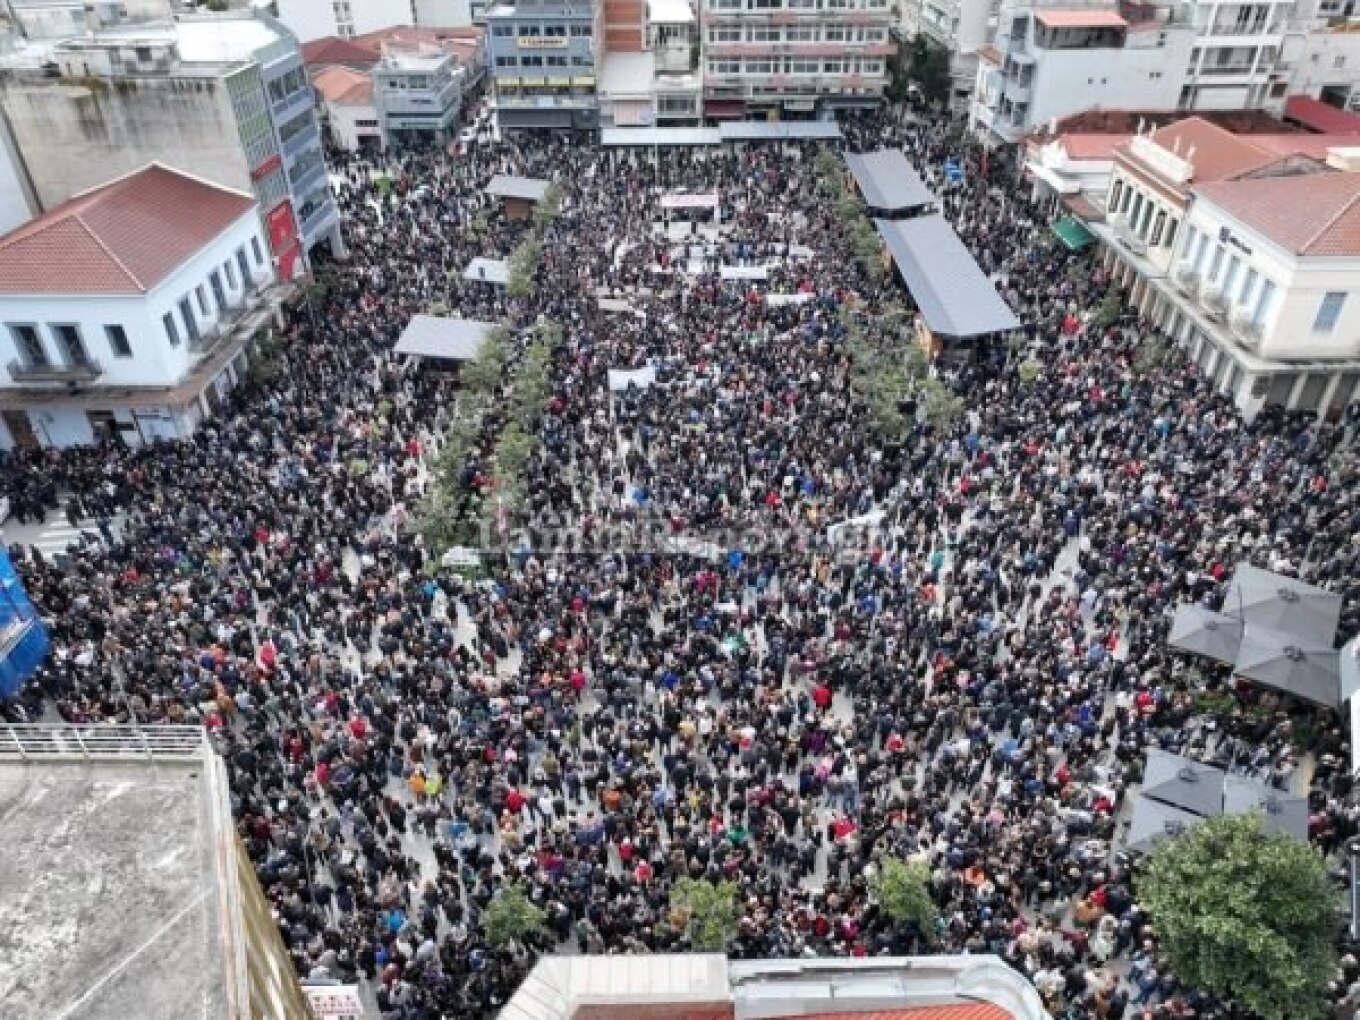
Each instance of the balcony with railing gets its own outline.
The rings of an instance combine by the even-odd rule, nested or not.
[[[216,322],[201,329],[198,335],[190,339],[188,346],[190,353],[199,358],[207,357],[235,340],[243,340],[253,335],[265,322],[272,313],[273,307],[289,287],[274,283],[268,271],[261,270],[256,280],[244,293],[236,292],[229,295],[227,303],[218,313]]]
[[[15,360],[10,362],[8,368],[11,379],[17,383],[91,383],[104,373],[103,365],[95,359],[86,357],[80,360],[68,363],[52,363],[36,364]]]

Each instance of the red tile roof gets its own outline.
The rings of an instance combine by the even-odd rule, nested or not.
[[[1216,182],[1194,187],[1195,193],[1219,206],[1232,216],[1294,254],[1314,256],[1360,256],[1360,173],[1330,172],[1305,175]]]
[[[367,66],[376,63],[381,54],[377,44],[365,44],[357,40],[351,40],[330,36],[316,39],[303,44],[302,51],[304,63],[310,66],[340,64]]]
[[[969,1002],[934,1006],[923,1006],[898,1009],[861,1012],[847,1012],[823,1013],[801,1016],[797,1020],[1014,1020],[1009,1012],[996,1004],[988,1002]]]
[[[1127,21],[1115,11],[1085,10],[1057,10],[1047,9],[1036,12],[1036,17],[1040,24],[1050,28],[1114,28],[1127,27]]]
[[[1131,135],[1123,134],[1102,134],[1072,133],[1059,136],[1059,140],[1062,144],[1069,158],[1073,160],[1111,160],[1117,148],[1127,143]]]
[[[366,106],[372,104],[372,80],[369,74],[341,65],[332,65],[315,72],[311,77],[312,84],[325,100],[337,105],[352,106]]]
[[[1354,147],[1357,143],[1355,136],[1331,134],[1317,134],[1297,132],[1286,134],[1273,134],[1251,135],[1251,141],[1270,150],[1280,156],[1303,155],[1320,160],[1325,160],[1329,149],[1336,147]]]
[[[1286,101],[1284,109],[1284,117],[1320,133],[1351,135],[1360,135],[1360,114],[1343,110],[1307,96],[1291,96]]]
[[[1197,184],[1231,178],[1260,168],[1278,160],[1278,153],[1256,143],[1248,137],[1237,135],[1199,117],[1190,117],[1154,131],[1151,137],[1162,148],[1175,152],[1194,165],[1193,181]]]
[[[156,162],[146,167],[77,196],[0,238],[0,293],[23,294],[132,294],[147,292],[256,205],[252,196],[190,176]]]

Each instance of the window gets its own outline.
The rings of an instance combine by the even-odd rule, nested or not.
[[[162,318],[163,326],[168,340],[171,346],[179,346],[181,339],[177,323],[173,312],[166,312]]]
[[[1334,57],[1333,68],[1338,70],[1344,68],[1346,59],[1345,55],[1338,55]]]
[[[571,25],[571,36],[578,38],[590,38],[592,34],[592,26],[588,25]]]
[[[1235,255],[1230,258],[1227,270],[1225,274],[1223,285],[1223,292],[1225,297],[1230,297],[1237,280],[1237,276],[1241,267],[1241,260]]]
[[[741,70],[741,62],[738,60],[711,60],[709,63],[709,69],[710,73],[720,75],[726,75],[739,74]]]
[[[199,339],[200,333],[198,324],[188,297],[187,296],[180,299],[178,303],[179,310],[186,326],[187,334],[191,342]]]
[[[132,351],[124,327],[119,324],[108,324],[104,328],[109,345],[114,356],[120,358],[132,358]]]
[[[522,38],[525,37],[537,37],[541,35],[542,29],[540,25],[534,24],[528,25],[520,25],[518,28],[518,36]]]
[[[820,69],[820,62],[815,59],[798,59],[796,58],[789,61],[789,73],[801,75],[814,75],[819,73]]]
[[[1191,226],[1187,228],[1187,233],[1183,253],[1183,257],[1186,261],[1193,259],[1195,252],[1195,248],[1199,235],[1198,231],[1195,227]]]
[[[780,28],[755,27],[748,30],[748,37],[749,41],[754,42],[772,43],[781,41],[781,32]]]
[[[1162,242],[1164,246],[1169,249],[1173,248],[1176,234],[1179,226],[1180,220],[1173,218],[1169,221],[1167,230]]]
[[[788,0],[787,7],[793,10],[816,10],[818,0]]]
[[[251,277],[250,266],[246,253],[245,247],[242,246],[237,248],[236,255],[237,265],[241,273],[242,286],[245,287],[249,282]]]
[[[826,60],[823,64],[823,73],[830,74],[837,74],[844,73],[845,69],[845,63],[840,60]]]
[[[496,66],[502,68],[513,68],[518,67],[519,60],[517,56],[497,56],[495,62]]]
[[[1213,254],[1206,277],[1207,281],[1215,281],[1218,277],[1225,255],[1225,249],[1220,245],[1216,245]]]
[[[1272,281],[1264,278],[1252,320],[1254,324],[1261,325],[1268,316],[1272,310],[1273,300],[1276,288]]]
[[[220,275],[216,269],[210,272],[209,281],[219,310],[225,309],[226,305],[226,298]]]
[[[22,361],[29,367],[45,367],[50,363],[47,352],[36,327],[32,325],[12,325],[9,328],[19,355]]]
[[[1259,276],[1256,271],[1249,267],[1242,287],[1238,297],[1238,303],[1245,307],[1251,297]]]
[[[767,59],[748,59],[745,68],[745,73],[755,75],[769,75],[773,73],[773,65],[771,60]]]
[[[492,36],[504,38],[513,36],[513,30],[512,26],[506,25],[495,25],[492,29]]]
[[[863,60],[861,67],[862,73],[869,75],[878,75],[883,73],[883,63],[879,60]]]
[[[238,286],[235,276],[234,268],[231,262],[227,261],[223,265],[229,287],[236,290]]]
[[[1336,326],[1347,296],[1345,292],[1328,292],[1324,296],[1318,310],[1313,327],[1313,333],[1330,333]]]
[[[804,43],[817,41],[817,33],[815,28],[811,27],[793,27],[785,29],[785,40],[791,43]]]
[[[824,29],[824,39],[827,41],[846,41],[848,31],[845,27],[837,26],[830,26]]]
[[[59,350],[66,364],[72,366],[88,364],[89,359],[78,327],[70,324],[59,324],[50,326],[56,338]]]

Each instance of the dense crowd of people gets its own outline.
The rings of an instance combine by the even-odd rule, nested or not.
[[[493,1016],[538,952],[638,953],[685,950],[667,892],[684,875],[736,881],[741,915],[729,951],[742,957],[993,951],[1030,976],[1056,1016],[1226,1016],[1225,1008],[1167,972],[1119,851],[1121,812],[1148,746],[1174,750],[1289,785],[1307,761],[1312,837],[1329,853],[1357,831],[1346,731],[1338,718],[1243,686],[1227,712],[1204,693],[1230,678],[1165,648],[1171,606],[1215,597],[1240,559],[1310,579],[1345,595],[1344,633],[1357,629],[1357,460],[1347,426],[1269,409],[1248,422],[1178,353],[1143,357],[1155,338],[1131,311],[1111,324],[1093,315],[1109,284],[1090,255],[1062,249],[1003,157],[980,165],[947,120],[890,109],[844,123],[846,150],[901,147],[1024,324],[1018,338],[932,369],[964,402],[954,420],[909,415],[901,435],[876,429],[852,380],[847,330],[886,343],[909,299],[898,281],[856,259],[811,143],[775,143],[707,150],[611,150],[558,137],[337,160],[333,167],[349,250],[280,331],[273,373],[256,373],[192,439],[135,450],[101,447],[13,454],[0,471],[31,513],[73,492],[118,525],[54,561],[18,551],[27,587],[51,625],[54,656],[34,690],[70,721],[203,722],[229,765],[236,820],[301,974],[367,980],[387,1017]],[[430,464],[460,403],[456,377],[390,353],[411,315],[431,309],[508,324],[513,352],[546,320],[561,328],[550,357],[550,390],[507,553],[486,549],[479,575],[444,567],[417,527]],[[563,190],[526,298],[461,275],[473,256],[505,256],[532,230],[482,192],[493,173],[552,178]],[[892,923],[868,896],[868,877],[886,854],[928,861],[941,922],[932,931]],[[493,895],[514,881],[546,912],[547,929],[529,946],[491,947],[481,924]],[[673,192],[718,193],[718,220],[684,238],[659,201]],[[490,487],[494,433],[486,432],[459,480],[469,492]],[[608,371],[650,368],[656,383],[609,394]],[[831,544],[828,528],[850,519],[866,522],[854,541]],[[721,266],[762,266],[766,280],[723,279]],[[968,165],[963,182],[942,175],[949,157]],[[1348,957],[1337,1000],[1360,975]]]

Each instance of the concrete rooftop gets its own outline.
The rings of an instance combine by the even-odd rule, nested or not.
[[[228,1016],[211,824],[211,797],[199,764],[160,761],[155,764],[0,763],[0,843],[6,855],[0,882],[0,1011],[7,1020],[194,1020]]]

